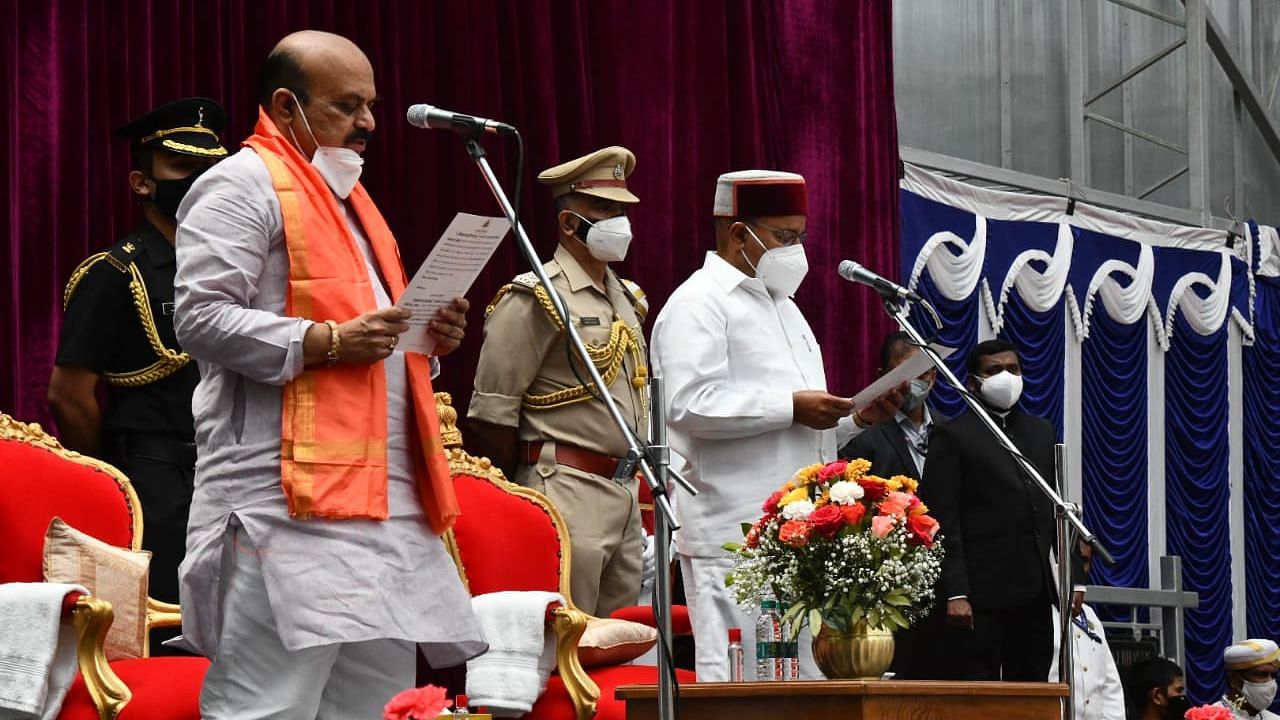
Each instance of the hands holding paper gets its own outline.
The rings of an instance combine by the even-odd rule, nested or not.
[[[338,341],[338,360],[345,363],[368,364],[384,359],[394,352],[401,335],[410,329],[411,312],[404,308],[390,307],[367,312],[337,325]],[[466,320],[465,316],[470,304],[465,298],[456,297],[448,304],[440,307],[426,324],[427,333],[434,342],[433,356],[448,355],[460,345],[465,335]],[[332,343],[332,333],[325,323],[316,323],[308,331],[304,341],[304,350],[308,364],[324,362]]]
[[[459,347],[465,335],[466,320],[465,315],[469,308],[469,303],[465,298],[455,297],[449,305],[442,307],[436,312],[435,316],[428,324],[427,332],[435,341],[435,348],[432,354],[438,357],[449,354]]]
[[[816,429],[834,428],[840,419],[853,413],[856,405],[851,399],[816,390],[806,390],[793,393],[793,418],[795,422]],[[893,418],[901,404],[906,384],[889,390],[858,412],[858,416],[863,424],[871,424]]]

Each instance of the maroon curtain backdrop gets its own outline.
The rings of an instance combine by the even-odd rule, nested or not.
[[[112,128],[158,104],[185,95],[205,94],[223,101],[232,120],[225,142],[233,147],[253,126],[258,65],[281,36],[304,27],[334,31],[354,39],[371,58],[383,102],[362,178],[398,236],[410,275],[456,211],[500,214],[456,136],[410,128],[402,118],[409,103],[426,102],[511,122],[523,130],[528,152],[521,216],[546,259],[553,248],[549,195],[531,179],[538,170],[609,144],[625,144],[639,159],[630,185],[642,200],[632,217],[637,239],[620,271],[646,289],[654,313],[714,244],[710,214],[715,178],[724,171],[758,167],[801,172],[810,182],[810,273],[798,298],[824,348],[832,391],[851,394],[872,376],[879,341],[890,328],[869,291],[839,281],[833,268],[846,256],[887,274],[897,269],[897,143],[892,89],[890,0],[699,0],[546,0],[445,2],[302,0],[5,0],[0,21],[7,94],[0,129],[5,143],[3,277],[8,310],[0,317],[0,411],[50,424],[44,399],[60,327],[62,287],[77,262],[128,232],[140,215],[127,193],[128,146],[110,135]],[[468,401],[485,305],[499,286],[526,268],[510,240],[501,247],[472,293],[471,334],[447,364],[438,388],[451,391],[460,406]],[[505,182],[513,176],[514,151],[491,139],[491,162]]]

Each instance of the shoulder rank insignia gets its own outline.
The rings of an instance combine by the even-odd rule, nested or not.
[[[649,307],[646,295],[639,285],[629,279],[619,278],[620,282],[628,297],[631,301],[637,315],[638,320],[643,324],[645,321]]]
[[[129,274],[129,266],[134,260],[141,250],[141,246],[132,241],[126,241],[119,246],[111,248],[106,254],[106,258],[109,263],[122,273]]]

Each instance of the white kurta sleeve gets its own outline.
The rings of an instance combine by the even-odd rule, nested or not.
[[[253,307],[275,228],[280,222],[262,188],[243,174],[212,172],[195,185],[181,206],[176,240],[175,331],[183,349],[201,361],[217,364],[259,382],[281,386],[302,372],[304,364],[302,340],[311,320],[287,317]]]
[[[668,424],[690,436],[709,439],[725,439],[747,437],[788,428],[793,422],[792,393],[789,389],[770,387],[767,377],[749,377],[740,382],[731,377],[726,317],[712,302],[698,302],[701,298],[681,298],[678,306],[668,306],[654,329],[653,353],[655,366],[659,368],[666,383],[668,400]]]

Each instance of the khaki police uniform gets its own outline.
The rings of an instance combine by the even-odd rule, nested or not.
[[[593,397],[586,371],[573,349],[548,296],[533,273],[525,273],[501,289],[486,311],[484,337],[468,417],[517,430],[519,442],[516,481],[547,494],[566,520],[571,538],[572,600],[583,611],[602,616],[636,602],[640,590],[644,541],[634,472],[615,480],[628,447],[602,402]],[[562,245],[544,269],[567,306],[569,313],[609,391],[633,431],[647,438],[647,348],[641,328],[647,306],[638,288],[608,269],[604,284],[597,284]],[[634,165],[634,155],[622,148],[608,148],[544,172],[538,180],[553,185],[557,195],[578,191],[624,202],[637,201],[625,188],[625,177]]]

